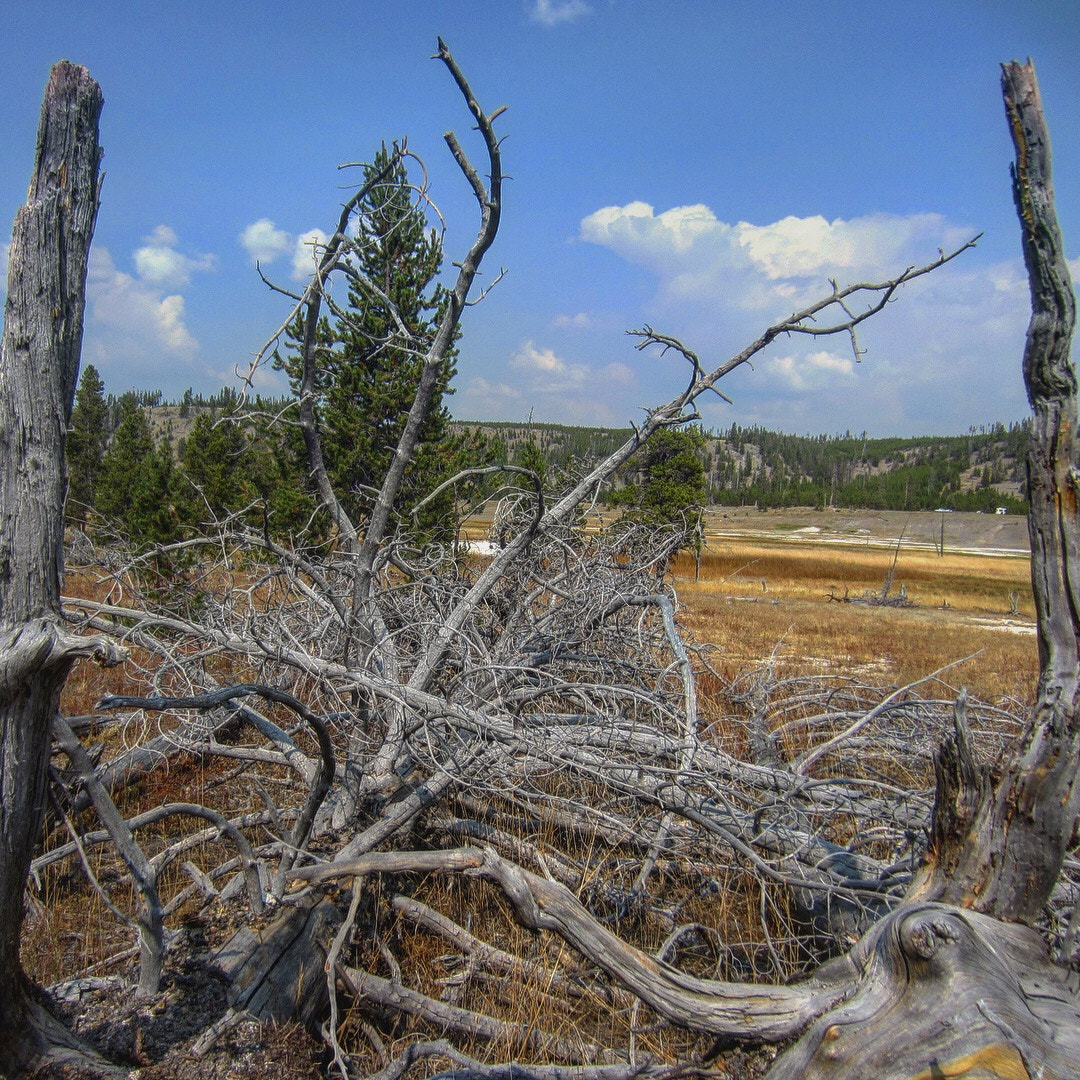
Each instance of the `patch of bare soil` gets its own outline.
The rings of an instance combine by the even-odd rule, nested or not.
[[[746,535],[777,540],[819,541],[834,543],[859,543],[877,546],[894,546],[899,539],[905,547],[922,547],[932,550],[941,542],[943,525],[945,550],[1024,555],[1030,551],[1026,516],[967,512],[844,510],[797,508],[762,511],[752,507],[712,508],[705,517],[706,536]]]
[[[54,989],[55,1010],[68,1026],[109,1061],[132,1068],[131,1076],[140,1080],[317,1080],[324,1076],[325,1046],[297,1024],[280,1027],[245,1019],[228,1028],[204,1056],[195,1056],[194,1047],[204,1031],[227,1014],[226,989],[222,977],[199,953],[185,948],[165,970],[161,993],[150,1002],[135,1001],[136,971],[108,978],[77,980]]]

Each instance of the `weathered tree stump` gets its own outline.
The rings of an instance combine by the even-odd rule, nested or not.
[[[859,988],[847,1001],[816,1021],[770,1072],[770,1080],[829,1080],[971,1078],[1014,1080],[1041,1077],[1047,1080],[1080,1076],[1080,1002],[1064,971],[1051,963],[1042,940],[1035,930],[937,903],[908,906],[886,918],[840,964],[862,970]]]
[[[227,1001],[231,1008],[268,1022],[281,1023],[297,1019],[311,1029],[325,1016],[329,1002],[325,965],[329,943],[342,921],[342,914],[332,902],[319,894],[313,894],[296,905],[287,906],[274,920],[261,929],[242,927],[217,952],[212,963],[228,981]]]
[[[35,160],[26,204],[18,211],[12,233],[0,360],[0,1076],[26,1075],[37,1067],[85,1062],[84,1049],[52,1018],[22,971],[20,956],[25,884],[45,805],[51,721],[69,671],[79,656],[95,655],[114,663],[123,652],[100,638],[75,638],[61,629],[59,596],[62,561],[65,433],[71,411],[79,365],[89,249],[98,211],[100,149],[97,128],[103,104],[101,90],[85,69],[63,61],[53,67],[42,109]]]

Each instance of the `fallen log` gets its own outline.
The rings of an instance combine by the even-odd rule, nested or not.
[[[949,1077],[1062,1080],[1080,1075],[1080,1000],[1068,985],[1065,973],[1050,962],[1044,943],[1035,930],[937,903],[908,906],[881,921],[847,957],[833,963],[861,971],[859,989],[836,1009],[818,1019],[770,1071],[769,1080],[861,1080],[868,1077],[925,1079]]]

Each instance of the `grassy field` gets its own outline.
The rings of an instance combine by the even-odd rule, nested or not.
[[[705,517],[706,543],[698,578],[693,557],[681,556],[673,567],[683,626],[699,641],[716,646],[713,662],[723,675],[732,677],[773,656],[779,671],[847,673],[877,682],[903,685],[923,678],[947,664],[962,661],[943,675],[938,688],[945,695],[963,688],[989,702],[1032,702],[1038,670],[1026,518],[970,513],[792,510],[762,512],[746,508],[713,509]],[[868,593],[880,597],[890,574],[889,598],[905,593],[910,607],[865,603]],[[465,524],[464,535],[473,540],[486,537],[491,517],[480,514]],[[586,528],[596,528],[601,522],[594,513]],[[935,547],[944,535],[944,556]]]
[[[784,671],[840,671],[901,684],[921,679],[949,662],[964,660],[941,678],[948,689],[963,687],[991,702],[1007,698],[1030,702],[1038,669],[1028,557],[946,551],[942,558],[931,550],[864,546],[798,539],[782,528],[772,540],[759,535],[712,537],[703,556],[698,580],[693,558],[682,556],[673,567],[685,625],[698,640],[716,645],[718,668],[729,676],[772,654]],[[891,572],[890,598],[906,595],[911,607],[863,603],[869,596],[880,597]]]
[[[755,515],[715,520],[700,566],[684,555],[672,567],[682,623],[720,675],[701,678],[702,721],[726,750],[746,749],[746,706],[727,687],[771,657],[777,677],[825,674],[885,685],[911,684],[954,661],[964,661],[918,689],[921,697],[950,699],[960,687],[994,704],[1028,704],[1034,695],[1037,659],[1028,557],[1015,549],[1015,523],[949,520],[951,547],[941,557],[911,529],[897,555],[896,521],[878,516],[847,523],[831,517],[831,530],[806,525],[798,516]],[[446,944],[407,925],[385,894],[373,890],[367,906],[368,934],[354,963],[378,972],[390,945],[403,982],[437,998],[449,989],[457,1003],[530,1031],[535,1027],[575,1044],[630,1045],[663,1061],[687,1060],[708,1049],[708,1042],[659,1023],[622,993],[610,996],[566,946],[518,927],[501,896],[469,880],[434,875],[410,892],[508,953],[543,964],[535,978],[469,978],[455,991],[456,972],[446,969]],[[134,974],[133,929],[112,916],[101,894],[130,914],[135,899],[110,844],[86,849],[85,861],[99,885],[89,887],[83,867],[74,859],[49,866],[35,878],[23,942],[23,961],[32,978],[45,984],[76,974]],[[666,958],[702,977],[742,977],[738,963],[772,961],[775,977],[788,978],[804,959],[789,928],[787,911],[737,859],[728,866],[719,848],[715,872],[723,887],[703,893],[692,873],[683,879],[675,862],[665,870],[663,910],[674,905],[690,925],[710,928]],[[242,781],[231,760],[183,756],[127,788],[119,799],[126,815],[169,801],[199,801],[231,814],[261,809],[261,787]],[[577,891],[593,899],[637,869],[596,849],[595,838],[574,846],[552,820],[534,820],[512,801],[498,804],[500,827],[523,830],[530,846],[567,854],[586,870]],[[153,660],[136,650],[131,663],[111,671],[80,663],[69,679],[62,706],[68,715],[88,714],[102,692],[136,692],[140,668],[153,669]],[[170,928],[219,945],[234,925],[227,905],[205,909],[198,898],[169,918]],[[619,921],[618,932],[653,953],[665,946],[671,930],[654,908]],[[907,787],[926,789],[933,780],[929,746],[913,758],[891,759],[878,775]],[[125,725],[108,725],[93,734],[108,756],[155,733],[163,718],[151,717]],[[801,714],[790,713],[779,727],[784,753],[798,753],[829,733],[800,725]],[[341,1039],[363,1054],[371,1019],[360,1007],[344,1012]],[[441,819],[490,813],[489,794],[475,807],[466,791],[426,823],[435,832]],[[175,839],[184,823],[172,819],[139,834],[150,855]],[[161,880],[163,896],[175,897],[191,885],[178,859]],[[226,857],[224,848],[210,841],[185,855],[206,870]],[[565,968],[576,987],[569,1008],[565,996],[548,994],[548,981]],[[524,1052],[518,1041],[471,1049],[513,1060]],[[421,1021],[397,1019],[395,1038],[427,1036]],[[881,595],[888,579],[890,598],[905,593],[909,607],[854,602]],[[577,797],[568,774],[552,773],[553,794]],[[94,586],[72,574],[66,583],[69,593],[94,593]],[[829,839],[848,842],[840,816],[829,824]],[[318,1048],[297,1035],[289,1041],[314,1056]],[[289,779],[264,769],[261,778],[268,786]],[[223,681],[243,680],[246,671],[221,671]],[[56,827],[50,843],[66,842],[66,828]],[[485,536],[484,523],[473,522],[470,538]],[[373,1051],[364,1066],[372,1072],[380,1065]]]

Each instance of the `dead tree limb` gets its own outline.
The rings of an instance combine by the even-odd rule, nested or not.
[[[850,986],[850,972],[838,981],[827,979],[796,987],[724,983],[694,978],[625,943],[593,918],[567,888],[555,882],[547,881],[501,858],[492,850],[462,848],[450,851],[373,854],[359,859],[293,872],[293,878],[315,882],[376,872],[460,870],[496,883],[511,903],[521,923],[532,929],[556,932],[662,1016],[676,1024],[715,1035],[777,1041],[797,1033],[830,1006],[843,999]]]
[[[981,769],[969,760],[966,741],[959,732],[943,749],[930,859],[912,895],[959,904],[1003,919],[1032,921],[1039,916],[1057,880],[1080,813],[1080,592],[1080,513],[1078,506],[1080,432],[1077,428],[1077,385],[1070,352],[1075,323],[1075,300],[1053,201],[1050,144],[1033,65],[1013,62],[1003,66],[1002,85],[1007,119],[1017,155],[1011,174],[1033,306],[1023,358],[1024,379],[1034,416],[1028,456],[1029,528],[1040,659],[1038,699],[1026,731],[993,784],[980,779]]]
[[[51,719],[70,668],[80,654],[116,663],[123,655],[111,641],[72,638],[60,628],[65,433],[70,417],[80,358],[88,255],[99,203],[99,119],[103,103],[102,93],[85,69],[65,62],[54,66],[45,94],[27,203],[18,211],[12,232],[0,362],[0,807],[0,1074],[24,1075],[40,1062],[62,1062],[74,1045],[30,991],[19,958],[26,876],[44,810]]]
[[[96,812],[112,839],[129,870],[139,897],[138,914],[140,958],[140,974],[137,996],[144,1000],[156,995],[160,985],[164,948],[163,912],[157,885],[157,874],[134,837],[130,828],[94,774],[94,769],[79,740],[58,713],[53,718],[53,728],[56,739],[75,768],[81,773],[91,795]]]
[[[99,709],[136,708],[157,711],[184,709],[209,710],[233,703],[236,699],[255,694],[289,708],[312,729],[320,749],[320,767],[311,783],[309,795],[283,852],[273,892],[279,898],[284,889],[284,878],[297,856],[303,852],[311,833],[317,813],[333,783],[335,770],[335,754],[329,731],[325,722],[296,697],[277,688],[256,684],[242,684],[223,688],[212,693],[195,697],[173,698],[162,697],[144,698],[110,695],[98,702]],[[237,709],[238,716],[248,718],[249,712]]]
[[[492,126],[441,41],[438,56],[454,77],[483,138],[491,177],[486,184],[451,136],[447,141],[478,202],[481,224],[433,343],[407,342],[424,360],[419,388],[394,460],[363,528],[333,515],[343,542],[316,558],[250,545],[251,559],[277,582],[274,605],[257,608],[227,558],[206,575],[206,601],[197,613],[168,613],[137,589],[123,602],[72,600],[86,628],[138,639],[155,659],[154,684],[202,688],[213,674],[207,658],[227,657],[265,685],[291,686],[327,723],[327,738],[347,753],[327,803],[345,834],[325,829],[321,863],[292,869],[294,911],[260,933],[246,927],[229,948],[233,1007],[284,1018],[301,992],[314,1015],[326,982],[322,965],[339,953],[346,974],[345,936],[324,939],[338,923],[332,881],[374,873],[464,872],[495,882],[525,926],[554,932],[670,1023],[728,1039],[759,1041],[805,1036],[777,1066],[776,1076],[904,1077],[965,1059],[1056,1072],[1078,1049],[1075,999],[1050,968],[1035,933],[939,903],[898,906],[919,860],[929,808],[930,750],[952,718],[952,705],[852,685],[783,688],[791,697],[769,714],[771,688],[754,694],[749,757],[721,729],[701,730],[695,678],[703,660],[677,624],[674,592],[654,567],[686,534],[633,527],[597,535],[580,528],[580,508],[656,430],[693,419],[696,399],[785,333],[846,335],[859,356],[856,328],[883,308],[902,285],[941,267],[971,244],[886,280],[839,288],[767,329],[743,351],[711,368],[675,339],[648,329],[636,332],[642,346],[680,354],[692,370],[682,393],[653,411],[619,449],[568,478],[561,489],[506,501],[510,540],[487,561],[445,552],[407,553],[389,525],[402,474],[416,450],[416,424],[433,400],[427,388],[499,223],[501,164]],[[678,968],[678,934],[668,964],[620,939],[609,924],[628,915],[655,914],[670,932],[683,906],[720,890],[729,873],[749,881],[763,913],[759,925],[777,982],[792,975],[774,942],[781,932],[801,963],[819,955],[819,938],[848,945],[873,918],[881,921],[847,954],[795,985],[714,978]],[[526,870],[489,850],[377,851],[379,844],[426,847],[462,832],[491,836],[541,871]],[[971,706],[971,744],[999,745],[1005,728]],[[396,987],[357,973],[352,986],[399,1006]],[[476,807],[475,821],[450,820],[438,804],[454,794]],[[500,814],[553,826],[520,842]],[[1045,694],[1072,690],[1064,647]],[[965,1030],[951,1038],[941,1023],[951,999],[962,1009]],[[426,998],[409,1001],[415,1015],[446,1023]],[[322,271],[301,305],[326,301]],[[893,768],[900,755],[917,778],[897,780]],[[858,1048],[863,1027],[874,1034],[872,1058]],[[665,905],[663,894],[674,880],[684,897]],[[471,1017],[454,1014],[462,1030],[479,1031]],[[274,766],[289,746],[275,737]],[[1048,601],[1046,620],[1061,617]]]

